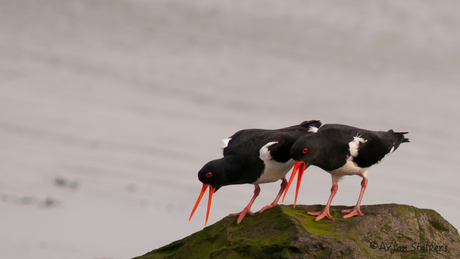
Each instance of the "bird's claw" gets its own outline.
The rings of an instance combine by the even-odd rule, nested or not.
[[[329,209],[323,209],[322,211],[316,212],[307,212],[308,215],[317,216],[315,219],[315,221],[318,221],[326,217],[331,220],[335,220],[334,219],[330,214]]]
[[[360,216],[364,217],[364,214],[361,212],[360,207],[355,207],[351,209],[346,209],[341,211],[341,213],[347,214],[342,217],[344,218],[349,218],[355,216]]]
[[[268,205],[264,207],[260,210],[259,209],[258,213],[261,213],[266,210],[272,208],[276,206],[276,204],[271,204],[269,205]]]
[[[250,216],[254,216],[254,213],[252,212],[248,209],[245,209],[239,213],[233,213],[229,215],[233,216],[237,216],[239,215],[238,219],[237,220],[237,224],[239,224],[243,219],[246,215],[247,214],[252,215]]]

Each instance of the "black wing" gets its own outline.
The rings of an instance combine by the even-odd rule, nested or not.
[[[277,141],[275,137],[278,133],[272,130],[256,129],[246,129],[237,132],[232,136],[230,137],[231,139],[228,144],[228,145],[223,151],[224,156],[231,155],[240,155],[242,154],[256,156],[258,157],[260,148],[269,142],[273,141]]]
[[[363,168],[372,166],[385,157],[391,150],[394,144],[394,132],[391,130],[387,132],[366,130],[346,125],[336,124],[326,124],[320,128],[321,133],[330,141],[335,142],[335,147],[343,147],[341,150],[346,147],[349,150],[349,144],[356,137],[362,138],[366,142],[360,142],[358,146],[358,155],[352,159],[358,166]],[[348,152],[347,156],[352,155]],[[343,151],[339,153],[343,155]]]
[[[274,159],[282,161],[286,160],[290,153],[290,148],[296,139],[301,136],[309,133],[309,130],[313,127],[319,128],[321,126],[321,122],[317,120],[311,120],[309,121],[305,121],[300,124],[280,129],[273,130],[261,129],[250,129],[240,130],[230,137],[231,138],[227,146],[223,151],[224,156],[243,152],[249,154],[259,156],[259,150],[266,144],[273,141],[277,141],[279,143],[270,146],[269,150],[275,152]]]
[[[361,167],[368,167],[379,162],[381,160],[388,154],[394,151],[399,147],[400,143],[409,142],[409,140],[403,136],[408,132],[400,132],[396,133],[392,130],[386,132],[380,131],[375,132],[369,131],[363,133],[363,138],[368,141],[360,144],[359,149],[358,156],[353,160],[357,165]]]

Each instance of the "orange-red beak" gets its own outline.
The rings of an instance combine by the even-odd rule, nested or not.
[[[297,184],[296,195],[295,193],[294,209],[296,204],[299,189],[300,185],[301,179],[305,170],[307,167],[304,162],[300,161],[296,161],[294,167],[289,181],[284,193],[283,200],[282,200],[284,203],[284,199],[291,184],[297,172],[298,171],[299,171]]]
[[[214,189],[211,185],[205,184],[204,183],[200,193],[200,194],[194,207],[191,213],[189,220],[190,221],[201,200],[208,186],[209,188],[209,195],[207,211],[205,225],[207,224],[209,213],[210,210],[213,193],[215,192],[215,187]]]

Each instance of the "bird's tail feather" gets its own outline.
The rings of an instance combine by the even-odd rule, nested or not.
[[[395,132],[394,146],[394,150],[396,150],[399,146],[402,143],[406,142],[410,142],[408,138],[405,138],[404,134],[408,134],[408,132]]]
[[[408,132],[395,132],[395,135],[398,140],[399,143],[410,142],[409,139],[410,138],[406,138],[404,135],[404,134],[408,134]]]

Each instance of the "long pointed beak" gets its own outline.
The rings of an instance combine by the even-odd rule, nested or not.
[[[207,211],[205,225],[207,224],[208,219],[211,205],[212,197],[214,193],[216,188],[213,188],[211,185],[205,184],[204,183],[200,193],[200,194],[194,207],[191,213],[189,220],[190,221],[200,202],[207,188],[209,187],[209,195]]]
[[[283,198],[283,202],[289,188],[294,178],[297,173],[297,171],[299,171],[297,183],[296,196],[295,194],[294,209],[295,207],[298,195],[301,179],[305,170],[308,166],[306,166],[304,162],[300,161],[296,161],[289,181],[284,194]]]
[[[300,165],[301,164],[296,161],[292,171],[291,176],[284,192],[284,193],[283,197],[282,202],[284,202],[285,197],[290,186],[299,168]]]

